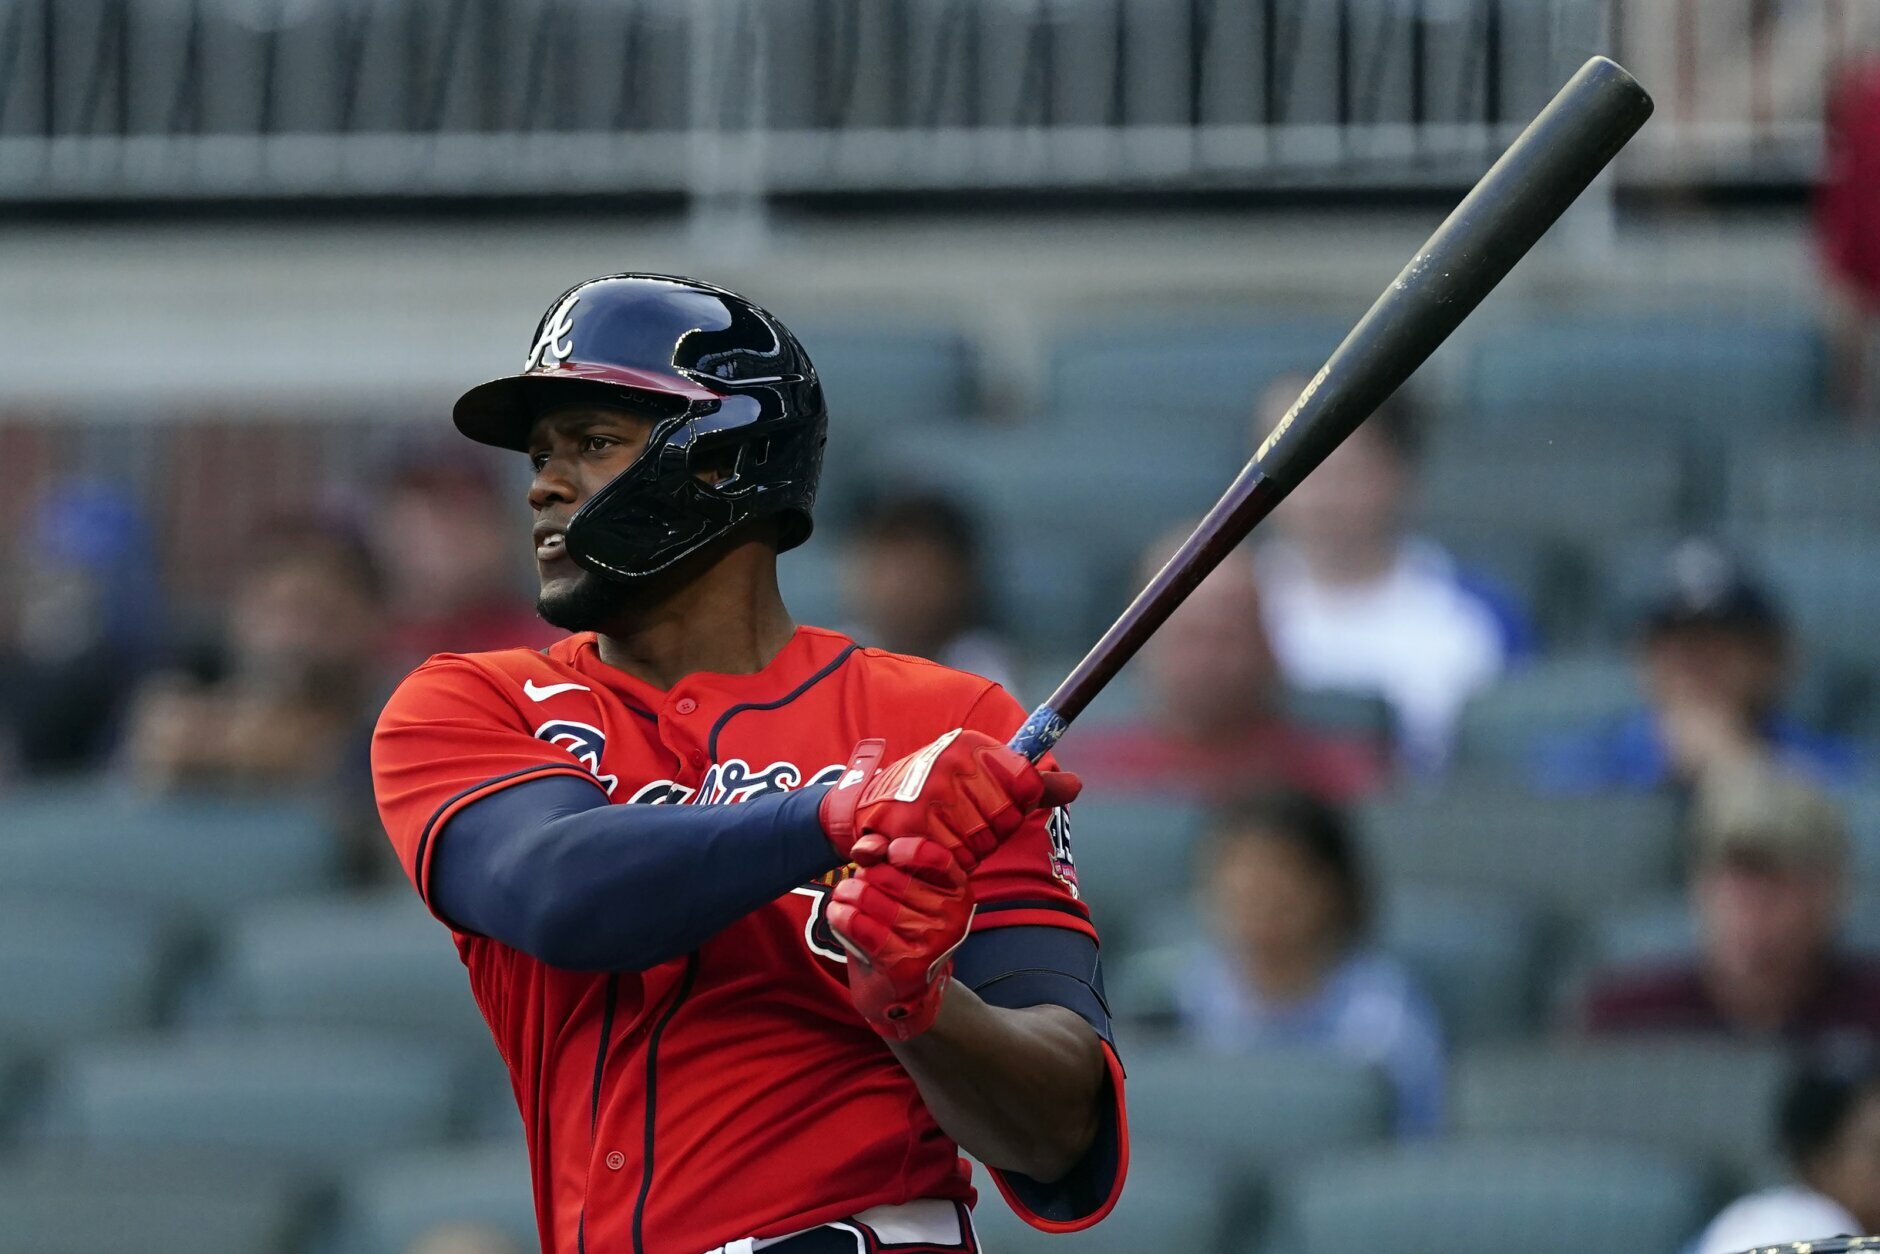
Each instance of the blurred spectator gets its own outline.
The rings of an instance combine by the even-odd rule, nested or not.
[[[1737,1199],[1716,1216],[1697,1242],[1694,1254],[1731,1254],[1752,1248],[1840,1235],[1860,1235],[1880,1232],[1880,1076],[1868,1047],[1827,1050],[1805,1062],[1791,1078],[1780,1100],[1777,1132],[1793,1181]]]
[[[1466,700],[1499,676],[1526,630],[1506,604],[1466,578],[1451,555],[1435,542],[1405,530],[1415,477],[1415,430],[1407,402],[1394,398],[1369,418],[1295,489],[1274,515],[1275,536],[1255,550],[1255,571],[1275,654],[1286,681],[1295,688],[1353,690],[1379,694],[1392,709],[1406,765],[1423,772],[1438,769],[1447,756],[1454,725]],[[1277,424],[1309,381],[1305,376],[1284,376],[1263,392],[1254,417],[1261,439]]]
[[[1609,975],[1589,988],[1583,1010],[1584,1025],[1593,1032],[1673,1030],[1810,1040],[1841,1031],[1880,1039],[1880,961],[1843,952],[1837,944],[1848,892],[1848,839],[1842,815],[1832,801],[1806,781],[1762,766],[1707,777],[1697,796],[1691,835],[1694,863],[1690,894],[1699,929],[1699,952],[1691,959]]]
[[[1009,648],[988,626],[989,606],[975,523],[958,502],[937,492],[889,493],[880,497],[855,520],[845,573],[845,595],[857,621],[851,634],[865,644],[931,660],[997,681],[1010,690],[1014,669]]]
[[[16,771],[31,775],[85,769],[100,764],[110,753],[129,691],[159,648],[162,616],[155,560],[145,525],[135,508],[107,485],[72,480],[56,486],[31,512],[31,530],[23,537],[0,632],[0,776]]]
[[[1177,1000],[1182,1028],[1198,1045],[1219,1051],[1290,1045],[1320,1049],[1380,1068],[1394,1088],[1399,1131],[1407,1135],[1434,1132],[1440,1117],[1444,1066],[1442,1036],[1434,1010],[1397,961],[1366,947],[1370,911],[1367,886],[1345,818],[1337,809],[1304,793],[1277,789],[1251,798],[1218,815],[1202,853],[1200,889],[1210,933],[1208,950],[1187,966]]]
[[[240,790],[329,784],[361,772],[384,678],[379,670],[382,606],[378,573],[364,547],[348,535],[311,525],[279,529],[259,542],[254,559],[235,591],[220,657],[203,676],[172,672],[151,677],[138,695],[125,747],[140,782],[157,789],[195,787]]]
[[[1563,791],[1646,790],[1665,786],[1692,787],[1706,773],[1731,771],[1767,758],[1830,783],[1849,779],[1858,765],[1853,747],[1808,730],[1781,712],[1780,703],[1790,678],[1792,655],[1789,631],[1772,600],[1725,551],[1707,540],[1690,540],[1671,555],[1664,594],[1640,624],[1638,662],[1646,708],[1604,729],[1554,739],[1541,747],[1537,782],[1544,788]]]
[[[477,1223],[448,1223],[428,1230],[415,1238],[407,1248],[406,1254],[526,1254],[524,1245],[506,1232],[489,1225]]]
[[[1836,354],[1835,400],[1867,421],[1880,420],[1880,255],[1880,55],[1845,66],[1830,94],[1825,117],[1826,150],[1823,178],[1815,204],[1818,242],[1825,268]]]
[[[392,628],[386,643],[389,659],[399,674],[439,652],[472,652],[514,647],[542,648],[565,634],[537,618],[520,561],[529,549],[528,520],[519,495],[513,509],[504,503],[496,477],[484,466],[457,453],[438,452],[425,457],[414,454],[393,471],[383,490],[383,510],[368,533],[386,579]]]
[[[1259,597],[1249,562],[1228,560],[1207,577],[1144,646],[1134,665],[1148,708],[1139,722],[1082,729],[1070,744],[1068,763],[1101,788],[1168,791],[1228,802],[1262,786],[1285,785],[1338,801],[1366,791],[1381,783],[1384,766],[1367,744],[1317,733],[1292,723],[1284,712],[1285,693],[1264,628]],[[1185,529],[1150,548],[1142,568],[1145,583],[1189,533]]]

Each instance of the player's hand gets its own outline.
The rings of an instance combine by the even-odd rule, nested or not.
[[[931,839],[903,836],[889,842],[880,861],[864,867],[835,887],[825,915],[832,932],[850,955],[848,979],[854,1004],[866,1022],[887,1039],[906,1040],[925,1031],[933,1024],[952,968],[951,956],[968,933],[974,909],[966,871],[948,847]]]
[[[1029,760],[981,731],[958,728],[883,769],[884,741],[867,739],[858,744],[842,778],[822,799],[820,810],[824,830],[838,854],[865,866],[882,860],[890,841],[905,836],[926,837],[946,845],[967,873],[1019,829],[1028,815],[1041,808],[1067,804],[1081,791],[1081,780],[1067,771],[1039,771]]]

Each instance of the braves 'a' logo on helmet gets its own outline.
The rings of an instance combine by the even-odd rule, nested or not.
[[[605,737],[599,729],[591,725],[570,720],[552,720],[544,723],[535,729],[534,736],[564,749],[585,767],[603,786],[611,797],[618,783],[617,776],[602,774],[600,769],[605,748]]]
[[[537,338],[525,359],[523,370],[527,372],[541,368],[554,369],[573,354],[574,346],[571,337],[573,332],[572,311],[580,296],[578,290],[569,294],[543,318]]]

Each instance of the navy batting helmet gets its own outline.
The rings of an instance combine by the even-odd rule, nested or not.
[[[650,415],[655,423],[643,453],[577,510],[565,533],[568,552],[582,567],[609,578],[630,579],[658,572],[751,518],[778,517],[781,549],[791,548],[807,539],[826,434],[826,412],[817,373],[796,337],[767,311],[728,291],[687,278],[631,273],[592,278],[563,294],[539,321],[521,374],[481,383],[464,394],[454,407],[454,424],[469,438],[524,452],[534,420],[553,407],[576,403],[619,404]],[[703,482],[698,472],[709,467],[726,472],[717,482]]]

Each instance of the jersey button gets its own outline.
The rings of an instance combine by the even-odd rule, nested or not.
[[[694,751],[689,755],[692,766],[699,768],[703,768],[706,763],[706,755],[698,751]]]
[[[674,709],[679,715],[691,715],[698,709],[698,702],[690,697],[682,697],[675,702]]]
[[[617,1150],[608,1153],[605,1159],[606,1166],[611,1170],[618,1171],[624,1167],[626,1159],[623,1153]]]

